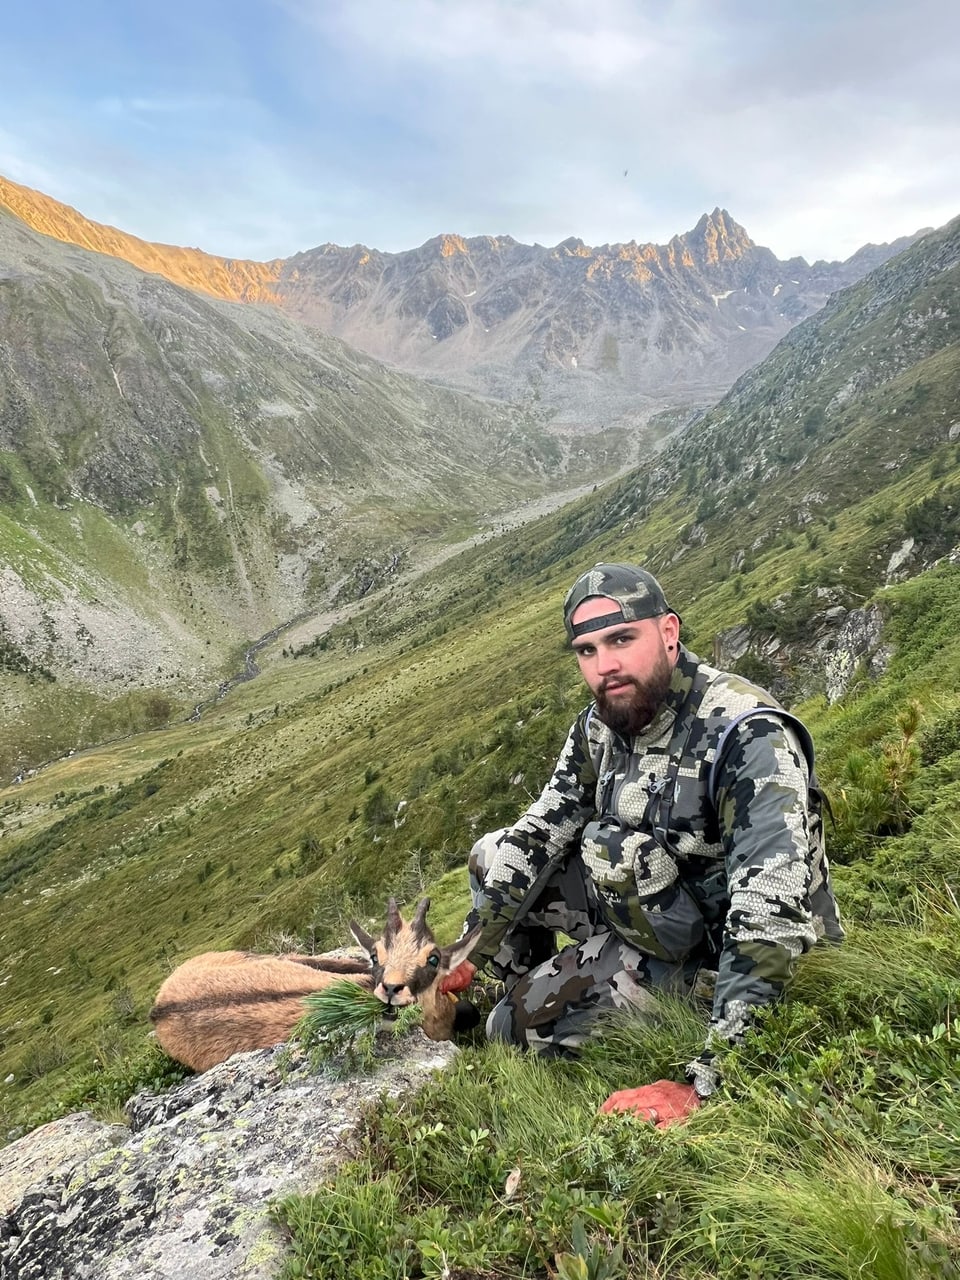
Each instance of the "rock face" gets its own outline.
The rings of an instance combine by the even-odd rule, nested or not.
[[[839,619],[834,638],[821,638],[816,648],[823,661],[827,700],[831,704],[839,700],[851,685],[858,669],[863,665],[872,678],[878,678],[888,668],[893,652],[892,646],[881,644],[884,618],[880,606],[872,605],[867,608],[852,610]]]
[[[820,692],[824,693],[829,704],[837,702],[851,686],[858,671],[862,669],[873,679],[885,673],[893,655],[893,647],[883,642],[884,616],[880,606],[873,604],[866,608],[849,610],[839,604],[825,608],[810,619],[808,633],[803,641],[786,642],[779,636],[756,633],[747,625],[737,626],[717,637],[715,659],[721,667],[737,666],[748,654],[766,666],[766,672],[754,672],[754,676],[777,697],[790,700]]]
[[[452,1044],[432,1042],[416,1031],[398,1050],[388,1031],[378,1045],[378,1069],[369,1076],[337,1081],[312,1072],[302,1058],[291,1063],[291,1050],[284,1046],[237,1056],[163,1095],[139,1094],[128,1105],[130,1126],[102,1124],[83,1113],[46,1125],[0,1152],[0,1272],[5,1280],[269,1280],[277,1274],[284,1249],[283,1235],[270,1218],[270,1204],[284,1195],[316,1189],[346,1156],[345,1140],[356,1126],[361,1108],[385,1092],[393,1096],[415,1089],[457,1052]]]
[[[769,249],[756,245],[726,210],[717,208],[664,245],[633,242],[592,247],[573,236],[553,247],[521,244],[510,237],[437,235],[418,247],[398,253],[328,244],[264,264],[226,259],[192,250],[152,244],[87,220],[67,206],[0,178],[0,206],[44,234],[121,258],[182,285],[231,301],[271,303],[372,355],[411,372],[493,397],[531,398],[556,410],[560,421],[598,428],[621,420],[636,425],[658,409],[709,403],[725,391],[739,374],[763,358],[797,322],[821,308],[830,294],[854,282],[908,246],[917,236],[907,236],[889,245],[866,245],[845,262],[780,261]]]

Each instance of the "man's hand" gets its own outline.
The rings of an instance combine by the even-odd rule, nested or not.
[[[455,993],[465,990],[471,983],[477,971],[476,967],[468,960],[464,960],[440,980],[440,993]]]
[[[610,1095],[600,1108],[601,1113],[620,1111],[631,1112],[653,1123],[657,1128],[662,1129],[687,1118],[700,1104],[700,1099],[692,1085],[662,1080],[655,1083],[637,1088],[617,1091]]]

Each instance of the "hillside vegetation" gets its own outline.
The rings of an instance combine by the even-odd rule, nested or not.
[[[7,778],[75,748],[191,712],[198,697],[239,668],[245,647],[299,614],[356,598],[454,542],[465,541],[529,498],[570,487],[569,458],[588,459],[605,475],[621,467],[617,436],[557,439],[548,433],[542,413],[485,402],[405,376],[272,309],[206,299],[120,261],[39,236],[0,209],[0,704],[7,730],[0,741],[0,777]]]
[[[836,821],[829,834],[849,943],[803,962],[789,1000],[725,1064],[727,1091],[684,1126],[662,1134],[630,1121],[596,1121],[595,1108],[610,1088],[677,1074],[702,1032],[688,1009],[671,1010],[654,1029],[624,1025],[580,1065],[541,1063],[477,1046],[418,1104],[373,1115],[355,1161],[333,1191],[286,1205],[293,1276],[546,1276],[765,1277],[952,1277],[960,1252],[960,1022],[960,912],[957,901],[960,783],[960,568],[950,557],[958,542],[960,357],[957,305],[960,223],[952,224],[833,300],[650,465],[553,516],[475,548],[308,642],[275,645],[263,673],[200,718],[63,760],[0,794],[0,941],[2,1118],[7,1133],[81,1104],[113,1109],[136,1084],[176,1074],[144,1036],[150,999],[173,962],[212,946],[342,942],[347,914],[380,915],[389,891],[409,901],[426,888],[435,898],[430,920],[444,941],[457,930],[466,904],[465,855],[475,835],[511,820],[540,788],[584,693],[558,624],[561,593],[582,567],[602,557],[651,564],[684,618],[684,641],[706,658],[744,627],[750,673],[764,663],[812,727]],[[831,700],[810,648],[831,632],[835,610],[882,619],[882,635],[852,657],[842,696]],[[503,1183],[518,1168],[520,1189],[508,1200]]]

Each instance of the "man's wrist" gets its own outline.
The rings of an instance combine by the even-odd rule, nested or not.
[[[706,1056],[694,1060],[687,1065],[685,1073],[687,1081],[692,1085],[698,1096],[702,1100],[710,1097],[720,1088],[721,1080],[720,1074],[712,1058]]]

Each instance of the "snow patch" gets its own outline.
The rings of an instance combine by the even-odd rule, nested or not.
[[[715,306],[719,307],[719,302],[725,299],[736,291],[732,289],[719,294],[710,294],[711,297],[714,302]]]

